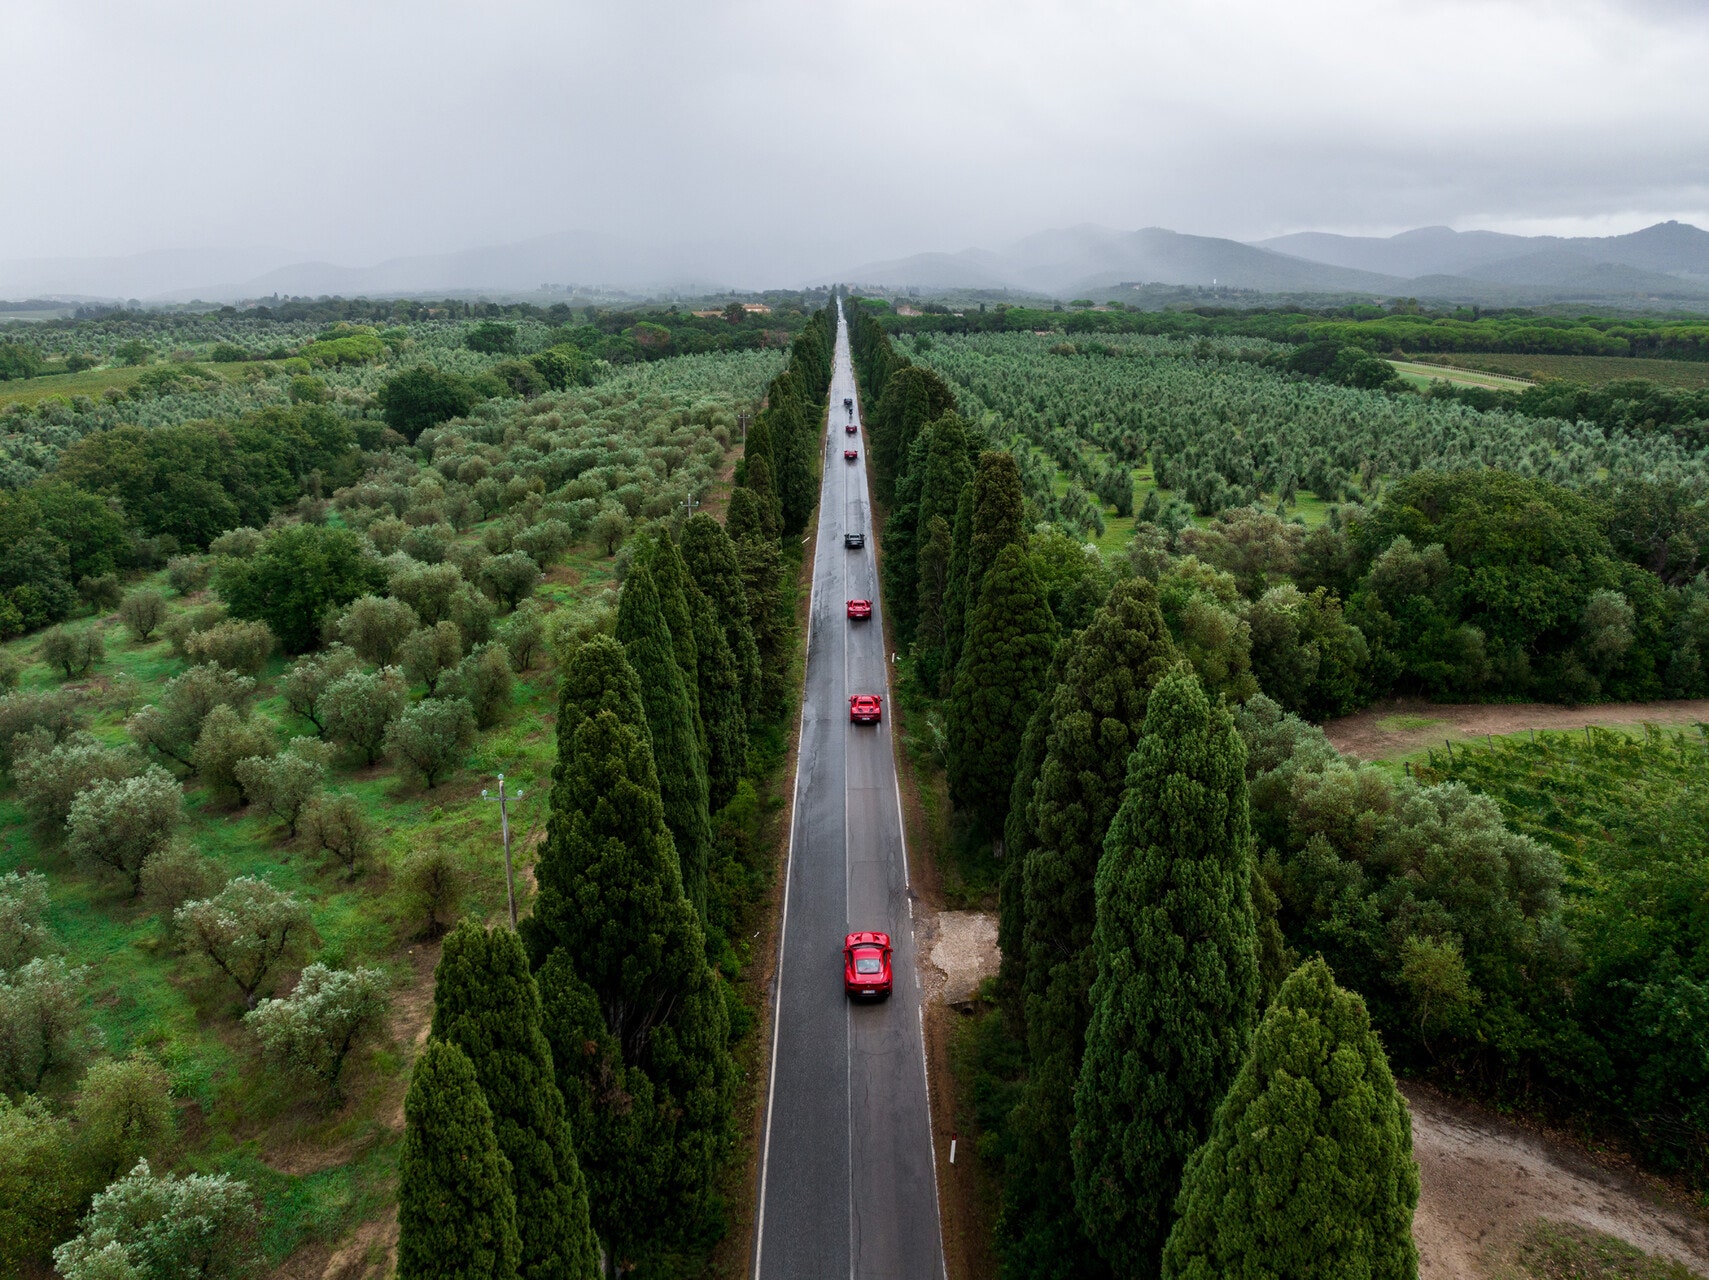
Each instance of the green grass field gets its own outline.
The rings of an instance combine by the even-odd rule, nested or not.
[[[1427,364],[1414,364],[1424,368],[1439,364],[1539,381],[1555,379],[1591,384],[1630,379],[1644,379],[1663,385],[1693,389],[1709,387],[1709,362],[1617,357],[1466,353],[1431,355]]]
[[[1454,368],[1436,364],[1391,360],[1390,363],[1405,383],[1420,387],[1428,386],[1432,381],[1445,380],[1453,385],[1482,387],[1486,389],[1520,391],[1530,384],[1530,380],[1474,370]]]
[[[74,396],[97,398],[109,388],[129,389],[135,383],[143,368],[121,366],[88,370],[77,373],[46,374],[37,377],[0,382],[0,405],[15,403],[33,405],[54,397],[69,399]]]

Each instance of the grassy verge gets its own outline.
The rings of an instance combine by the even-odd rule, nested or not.
[[[1540,1219],[1533,1224],[1516,1250],[1515,1263],[1502,1280],[1704,1280],[1703,1274],[1677,1261],[1649,1254],[1618,1238],[1573,1224]]]

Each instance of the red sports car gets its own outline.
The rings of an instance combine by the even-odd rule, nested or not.
[[[851,448],[844,449],[843,455],[846,461],[855,461],[858,457],[858,450]]]
[[[845,425],[845,434],[853,435],[857,433],[857,425],[851,422]]]
[[[846,935],[843,954],[845,991],[848,995],[860,998],[871,997],[875,998],[888,997],[892,990],[891,942],[888,935],[881,932],[857,932]]]
[[[883,714],[880,696],[867,694],[865,695],[853,695],[849,698],[851,723],[875,723],[880,721]]]
[[[862,599],[852,599],[847,602],[847,616],[851,619],[867,619],[871,617],[872,606],[870,600]]]

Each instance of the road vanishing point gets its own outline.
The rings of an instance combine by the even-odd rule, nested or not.
[[[938,1280],[945,1276],[910,884],[892,739],[894,704],[890,694],[868,485],[869,440],[860,413],[845,319],[839,306],[833,375],[823,442],[823,473],[810,604],[805,682],[778,964],[773,991],[773,1038],[761,1158],[753,1275],[758,1280]],[[841,947],[845,933],[857,930],[888,931],[893,941],[894,994],[886,1001],[855,1006],[843,993]],[[860,692],[882,694],[886,712],[878,725],[850,724],[847,699]],[[873,601],[871,620],[847,620],[846,602],[856,597]],[[843,533],[851,520],[867,534],[863,549],[844,548]],[[844,398],[854,398],[858,434],[846,437]],[[844,461],[845,441],[860,451],[856,462]]]

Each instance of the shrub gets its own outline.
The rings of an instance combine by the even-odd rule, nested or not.
[[[468,886],[468,874],[464,864],[451,852],[437,845],[413,851],[405,860],[398,877],[402,912],[405,919],[416,923],[418,936],[435,939],[441,936],[454,924]]]
[[[74,799],[66,821],[68,851],[76,862],[92,870],[111,870],[127,878],[133,895],[141,892],[141,872],[148,859],[169,843],[183,819],[183,792],[176,780],[157,765],[136,776],[112,781],[97,780]]]
[[[181,596],[186,596],[205,590],[211,579],[213,566],[211,561],[204,557],[190,557],[183,556],[170,559],[167,565],[168,584]]]
[[[305,968],[294,991],[286,998],[262,1000],[244,1019],[268,1058],[286,1070],[321,1085],[333,1103],[340,1099],[340,1080],[347,1055],[363,1040],[380,1031],[391,1000],[385,975],[376,967],[342,971],[316,963]]]
[[[175,923],[187,951],[206,957],[238,987],[248,1009],[255,1008],[259,988],[284,959],[305,940],[312,930],[308,908],[293,895],[252,876],[235,878],[211,898],[183,903],[175,913]]]
[[[413,528],[401,540],[399,549],[412,558],[424,564],[435,564],[443,562],[456,534],[451,525],[436,521]]]
[[[187,644],[193,635],[211,628],[224,621],[227,615],[223,605],[212,604],[193,611],[170,616],[162,626],[162,630],[171,644],[175,657],[184,658],[188,657]]]
[[[141,873],[141,889],[143,900],[151,910],[162,915],[170,925],[178,908],[187,902],[209,897],[218,891],[225,879],[218,865],[181,841],[173,841],[147,859]]]
[[[438,780],[456,769],[472,745],[476,730],[476,717],[468,701],[463,696],[430,699],[410,706],[391,725],[386,738],[386,747],[409,771],[422,779],[430,790]]]
[[[347,793],[317,796],[306,809],[301,819],[305,836],[311,846],[331,853],[344,865],[347,876],[354,876],[359,866],[371,853],[374,841],[373,828],[357,796]]]
[[[370,594],[361,597],[351,603],[333,626],[334,635],[365,661],[382,666],[394,663],[400,646],[420,625],[417,615],[409,605],[400,600]]]
[[[82,1081],[75,1109],[77,1139],[81,1163],[104,1183],[151,1154],[158,1157],[173,1140],[176,1112],[170,1097],[171,1078],[161,1066],[146,1056],[135,1055],[124,1060],[104,1059],[92,1064]]]
[[[403,539],[410,531],[410,527],[402,520],[394,516],[388,516],[370,523],[365,531],[367,536],[381,555],[388,556],[399,550]]]
[[[50,1072],[75,1064],[89,1047],[88,1016],[85,999],[86,968],[70,968],[60,957],[37,957],[15,971],[0,975],[0,1085],[11,1091],[37,1092]]]
[[[195,663],[212,662],[225,669],[252,676],[259,675],[273,649],[273,637],[266,624],[258,621],[227,620],[188,637],[185,643],[186,655]]]
[[[55,1241],[64,1239],[74,1223],[77,1206],[76,1178],[70,1162],[71,1138],[69,1122],[54,1115],[40,1099],[26,1095],[16,1106],[0,1093],[0,1274],[20,1277],[44,1262]]]
[[[506,608],[513,608],[521,599],[530,594],[543,578],[541,572],[533,559],[519,550],[492,557],[483,564],[480,571],[481,585]]]
[[[22,751],[14,764],[13,774],[20,805],[33,820],[45,828],[62,828],[77,795],[97,781],[117,781],[141,773],[143,764],[133,750],[109,747],[87,733],[77,732],[43,750]]]
[[[95,626],[74,632],[60,625],[47,632],[40,641],[40,656],[48,665],[62,668],[65,680],[84,674],[96,663],[105,657],[104,644],[101,633]]]
[[[326,735],[325,719],[323,706],[326,690],[344,676],[358,669],[359,661],[355,653],[343,644],[334,644],[323,653],[305,656],[292,665],[284,674],[280,682],[281,692],[289,709],[310,722],[323,739]]]
[[[519,672],[527,671],[544,645],[545,635],[544,615],[536,603],[527,599],[498,628],[499,639],[507,651],[512,667]]]
[[[402,712],[408,699],[408,687],[402,674],[396,667],[385,667],[375,672],[353,671],[328,686],[323,699],[327,736],[357,753],[370,765],[381,757],[388,727]]]
[[[477,727],[486,729],[497,723],[510,703],[514,682],[508,654],[500,644],[487,644],[473,651],[444,679],[442,692],[448,697],[465,699],[471,708]]]
[[[463,638],[460,630],[454,622],[447,620],[412,634],[400,646],[400,656],[405,677],[411,682],[424,684],[430,696],[435,693],[441,676],[455,667],[463,656]]]
[[[45,921],[49,902],[46,876],[34,871],[11,871],[0,877],[0,973],[15,969],[51,949],[52,938]]]
[[[239,526],[219,535],[209,543],[209,553],[218,558],[229,558],[246,559],[254,555],[262,546],[264,537],[260,530],[247,526]]]
[[[83,575],[79,580],[77,589],[79,597],[97,613],[108,612],[117,609],[124,595],[116,573],[109,572],[98,576]]]
[[[526,528],[514,537],[515,548],[529,555],[543,572],[548,564],[562,554],[574,542],[570,526],[561,520],[549,519]]]
[[[411,606],[424,626],[431,626],[452,616],[454,599],[467,584],[456,566],[447,564],[423,565],[406,562],[391,573],[387,585],[387,594]]]
[[[237,762],[234,770],[237,781],[250,803],[265,810],[287,824],[288,838],[295,838],[304,811],[312,803],[325,779],[327,749],[314,738],[293,738],[285,751],[275,755],[255,755]]]
[[[9,654],[0,654],[0,693],[9,693],[17,688],[21,678],[21,667],[15,658]]]
[[[80,700],[75,692],[64,689],[51,691],[15,691],[0,697],[0,760],[10,767],[28,741],[31,749],[39,749],[42,742],[50,744],[66,738],[78,725]]]
[[[167,609],[165,598],[157,591],[141,590],[132,593],[123,600],[119,606],[120,619],[138,643],[147,642],[166,619]]]
[[[54,1250],[54,1263],[65,1280],[159,1280],[194,1277],[198,1280],[238,1280],[252,1274],[262,1262],[257,1245],[260,1216],[247,1184],[224,1175],[155,1176],[146,1160],[139,1160],[131,1172],[96,1195],[76,1237]]]
[[[209,663],[194,667],[164,685],[156,703],[143,707],[127,724],[137,743],[194,770],[194,750],[206,719],[216,706],[227,706],[238,712],[244,712],[254,691],[255,680]]]
[[[212,793],[224,799],[251,800],[238,773],[238,764],[251,758],[273,756],[278,748],[265,719],[244,716],[230,706],[222,705],[214,708],[206,718],[193,751],[192,759],[196,771]]]

